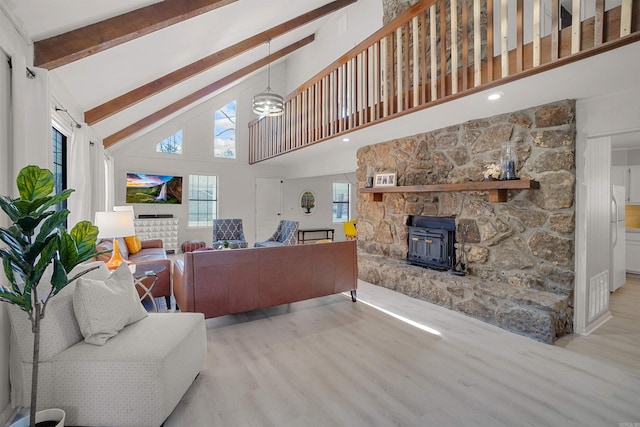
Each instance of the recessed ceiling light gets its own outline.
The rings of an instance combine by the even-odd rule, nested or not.
[[[348,142],[351,140],[348,138],[343,138],[342,141],[344,142]]]
[[[500,93],[493,93],[488,96],[488,100],[490,100],[492,101],[500,99],[501,95]]]

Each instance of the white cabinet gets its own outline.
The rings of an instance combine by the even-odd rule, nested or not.
[[[625,186],[625,188],[628,188],[628,181],[627,183],[629,172],[629,166],[612,166],[611,171],[611,184],[616,185]],[[628,197],[628,192],[627,195]]]
[[[633,165],[629,166],[611,166],[611,185],[624,185],[626,190],[626,203],[636,203],[640,204],[640,165]]]
[[[640,233],[636,232],[626,232],[626,271],[640,274]]]
[[[149,218],[139,219],[140,218],[134,220],[136,234],[141,240],[162,239],[164,249],[170,253],[174,253],[177,252],[178,246],[178,233],[179,223],[178,218]]]
[[[640,203],[640,165],[633,165],[629,167],[628,182],[628,202],[633,203]]]

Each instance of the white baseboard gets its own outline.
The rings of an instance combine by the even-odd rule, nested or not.
[[[582,335],[588,335],[594,331],[605,323],[612,318],[611,312],[607,310],[606,312],[601,315],[598,319],[591,323],[585,328],[576,328],[575,333]]]

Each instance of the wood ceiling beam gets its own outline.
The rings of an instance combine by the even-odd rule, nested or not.
[[[240,54],[263,44],[268,40],[273,39],[317,19],[356,2],[358,0],[336,0],[312,11],[306,13],[237,43],[229,47],[205,57],[133,90],[106,102],[85,112],[84,121],[90,126],[128,108],[137,103],[226,61]]]
[[[265,66],[271,62],[275,61],[314,41],[315,36],[312,34],[270,55],[236,71],[173,103],[125,128],[103,139],[104,148],[108,148],[137,132],[180,110],[205,97],[221,89],[239,79]]]
[[[154,4],[65,33],[35,42],[34,47],[34,65],[51,70],[145,35],[237,1],[238,0],[165,0]]]

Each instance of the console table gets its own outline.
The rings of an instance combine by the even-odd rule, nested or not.
[[[316,241],[326,239],[333,241],[334,237],[334,228],[312,228],[308,229],[298,229],[298,243],[305,243],[305,241]],[[320,233],[324,233],[323,237],[310,238],[306,238],[306,234],[318,234]]]

